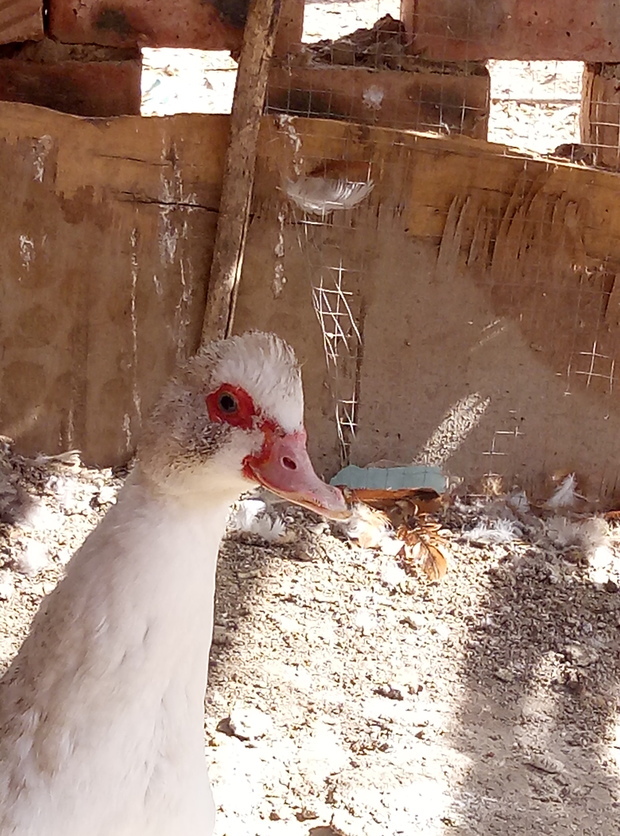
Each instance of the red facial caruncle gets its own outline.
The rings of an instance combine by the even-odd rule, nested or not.
[[[212,421],[220,423],[227,423],[232,426],[239,427],[246,430],[250,430],[255,427],[255,422],[258,412],[250,395],[241,387],[223,384],[215,391],[206,396],[206,403],[209,416]]]
[[[260,451],[256,456],[246,457],[243,463],[243,472],[246,477],[254,478],[252,472],[248,470],[248,461],[253,460],[262,461],[267,459],[276,437],[285,435],[284,431],[273,421],[264,417],[256,407],[252,398],[243,388],[227,384],[223,384],[214,392],[207,395],[206,400],[208,413],[211,420],[218,423],[226,423],[232,426],[248,431],[255,429],[263,433],[264,441]]]
[[[303,428],[287,434],[276,421],[265,416],[248,393],[241,387],[223,383],[217,390],[207,395],[205,399],[209,417],[213,422],[222,423],[247,431],[257,430],[263,433],[263,442],[258,453],[246,456],[242,464],[242,472],[245,477],[262,485],[278,495],[332,518],[339,519],[346,517],[348,513],[342,493],[337,489],[325,484],[315,473],[306,449],[306,433]]]

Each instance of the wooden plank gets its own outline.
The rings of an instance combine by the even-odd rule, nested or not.
[[[304,0],[282,0],[273,55],[281,58],[299,51],[301,46],[304,22]]]
[[[310,450],[323,469],[333,473],[339,462],[335,414],[333,365],[325,362],[321,329],[314,311],[325,292],[335,310],[340,299],[338,326],[354,341],[338,340],[337,350],[345,363],[356,342],[347,319],[345,301],[364,337],[362,357],[351,391],[357,393],[351,461],[361,465],[383,458],[406,464],[424,453],[473,485],[487,472],[500,473],[508,487],[518,483],[539,495],[554,490],[546,479],[557,470],[577,471],[581,486],[595,498],[619,496],[615,463],[620,447],[620,329],[615,288],[620,280],[620,213],[616,175],[568,163],[519,155],[507,148],[462,136],[442,137],[322,120],[286,118],[267,125],[262,133],[253,209],[235,327],[276,328],[304,357]],[[307,226],[300,211],[286,202],[280,179],[319,171],[326,160],[364,161],[372,170],[376,185],[369,198],[353,211]]]
[[[202,339],[206,341],[224,337],[230,332],[241,270],[254,178],[258,135],[264,103],[269,67],[275,41],[280,4],[278,0],[253,0],[250,7],[239,64],[231,117],[230,141],[227,153],[214,255],[211,270]]]
[[[477,72],[444,72],[421,67],[416,72],[403,72],[344,66],[273,66],[270,73],[267,97],[267,112],[348,120],[365,124],[403,129],[430,130],[464,134],[482,139],[487,137],[490,84],[489,75],[485,68],[479,68]]]
[[[620,214],[616,174],[536,157],[526,158],[504,147],[461,136],[442,137],[328,120],[264,117],[260,133],[255,188],[235,329],[259,327],[275,330],[293,343],[303,362],[310,447],[323,472],[333,473],[339,462],[333,367],[325,362],[323,334],[315,309],[318,292],[329,292],[337,278],[365,345],[351,381],[357,400],[351,458],[360,465],[382,458],[408,463],[423,451],[446,458],[448,470],[472,482],[490,469],[523,485],[540,486],[551,472],[564,469],[588,474],[592,488],[615,497],[620,433],[620,322],[617,285],[620,281]],[[0,323],[4,349],[0,364],[0,432],[15,435],[26,452],[82,446],[89,460],[109,465],[130,454],[142,418],[174,363],[199,345],[204,305],[204,276],[208,271],[228,137],[229,119],[199,115],[143,119],[86,120],[22,105],[2,104],[0,108],[0,181],[7,206],[0,250]],[[330,221],[308,224],[281,191],[281,178],[318,171],[326,160],[344,160],[371,166],[375,189],[357,208]]]
[[[435,61],[457,61],[497,59],[534,60],[571,60],[611,62],[620,62],[620,18],[615,0],[591,0],[579,3],[570,3],[565,0],[541,0],[531,3],[520,0],[402,0],[401,13],[409,35],[413,37],[412,49],[418,54]]]
[[[5,0],[0,6],[0,44],[33,40],[39,40],[44,37],[43,14],[43,3],[39,0]]]
[[[192,353],[198,346],[205,302],[204,277],[210,265],[229,124],[228,117],[189,115],[161,118],[84,119],[26,105],[0,103],[0,179],[5,207],[0,254],[0,329],[4,339],[0,369],[0,431],[16,438],[21,450],[54,452],[73,447],[83,448],[87,461],[108,464],[123,462],[132,451],[143,418],[177,360]]]
[[[114,116],[140,113],[141,101],[141,61],[137,59],[118,61],[86,61],[36,62],[13,57],[0,59],[0,100],[27,103],[81,116]]]
[[[128,46],[189,48],[238,51],[241,43],[247,5],[223,0],[218,2],[187,0],[175,0],[174,4],[166,0],[125,0],[110,5],[109,0],[50,0],[49,24],[51,36],[65,43],[86,43],[120,47]]]
[[[586,64],[583,89],[581,113],[581,137],[596,164],[607,167],[616,171],[620,170],[620,64],[601,64]]]

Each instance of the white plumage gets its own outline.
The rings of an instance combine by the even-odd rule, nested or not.
[[[331,517],[346,514],[341,494],[316,478],[307,457],[302,421],[303,404],[299,369],[290,348],[273,336],[255,333],[213,344],[186,365],[165,392],[146,428],[136,467],[110,511],[69,563],[67,576],[42,605],[24,645],[0,685],[0,836],[208,836],[213,830],[214,810],[205,766],[203,736],[203,704],[213,621],[213,598],[217,553],[231,503],[255,481]]]

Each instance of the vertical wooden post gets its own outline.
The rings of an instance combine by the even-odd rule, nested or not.
[[[584,73],[580,118],[581,141],[592,156],[595,164],[620,172],[620,63],[586,63]]]
[[[305,0],[281,0],[281,6],[274,48],[274,58],[283,58],[290,54],[296,53],[300,50],[303,36]]]
[[[254,179],[258,135],[264,103],[269,68],[275,40],[281,0],[251,0],[240,57],[231,118],[231,131],[226,159],[214,253],[207,296],[207,303],[203,326],[202,343],[227,336],[231,328],[242,264]]]

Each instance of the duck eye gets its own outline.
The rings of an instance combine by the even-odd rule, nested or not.
[[[238,411],[238,401],[233,395],[228,392],[222,392],[218,399],[218,405],[222,412],[226,414],[231,415]]]

